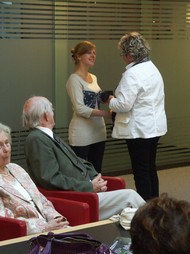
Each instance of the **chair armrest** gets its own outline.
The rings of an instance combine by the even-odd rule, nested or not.
[[[90,209],[88,204],[83,202],[79,202],[77,201],[60,198],[52,197],[47,197],[48,200],[51,201],[57,211],[65,217],[66,217],[69,222],[70,227],[71,226],[74,226],[83,224],[91,222],[90,221]]]
[[[61,198],[65,199],[78,201],[80,202],[84,202],[88,204],[90,209],[90,222],[95,222],[99,220],[99,201],[98,196],[96,193],[84,192],[69,191],[59,190],[47,190],[41,187],[38,187],[39,190],[44,196],[49,197],[54,197]]]
[[[6,240],[23,236],[26,236],[27,232],[26,224],[25,221],[20,220],[12,218],[4,217],[0,217],[0,241]]]
[[[126,188],[126,183],[124,179],[120,177],[105,176],[101,177],[105,180],[107,180],[107,187],[108,187],[107,191],[111,191],[115,190],[124,189]]]

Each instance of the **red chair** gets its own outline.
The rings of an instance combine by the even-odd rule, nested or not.
[[[70,200],[61,198],[47,197],[53,204],[56,210],[61,214],[67,218],[70,224],[70,226],[74,226],[83,224],[91,222],[90,221],[90,217],[89,206],[87,203],[74,201],[75,200]],[[27,233],[25,221],[20,220],[12,218],[2,217],[0,217],[0,241],[6,240],[23,236],[26,236]]]
[[[98,196],[96,193],[88,192],[67,191],[63,190],[47,190],[43,188],[38,186],[39,191],[45,196],[48,197],[48,196],[61,198],[78,201],[88,203],[90,208],[90,222],[95,222],[99,220],[99,203]],[[125,189],[126,187],[126,183],[124,179],[119,177],[104,176],[103,179],[106,180],[107,180],[108,191],[116,190],[121,189]]]
[[[108,187],[107,191],[111,191],[121,189],[125,189],[126,187],[126,183],[124,179],[120,177],[105,176],[101,177],[105,180],[107,180],[107,187]]]
[[[0,234],[0,241],[1,241],[18,237],[25,236],[26,236],[27,231],[26,229],[26,225],[25,221],[23,221],[16,219],[4,217],[0,217],[0,229],[1,227]]]
[[[89,204],[84,202],[80,202],[72,200],[64,199],[56,197],[47,197],[47,199],[51,201],[53,204],[56,210],[61,214],[66,217],[70,224],[70,226],[74,226],[89,223],[90,221],[90,211]]]
[[[99,220],[99,205],[98,196],[96,193],[84,192],[69,191],[59,190],[48,190],[41,188],[43,187],[38,187],[39,191],[45,196],[48,197],[55,197],[60,198],[77,201],[80,202],[84,202],[88,204],[90,209],[90,222],[94,222]]]

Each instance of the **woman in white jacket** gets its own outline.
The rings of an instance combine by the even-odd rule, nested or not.
[[[149,58],[149,54],[150,48],[146,40],[137,32],[133,32],[123,36],[119,42],[119,47],[122,56],[127,65],[126,70],[123,74],[119,84],[115,91],[115,97],[111,96],[109,98],[109,106],[112,111],[117,113],[116,114],[115,122],[112,134],[113,138],[126,139],[131,160],[136,188],[138,193],[146,200],[159,195],[159,183],[156,168],[156,156],[157,146],[160,136],[164,135],[167,131],[167,124],[165,110],[165,106],[164,83],[161,75],[159,71]]]

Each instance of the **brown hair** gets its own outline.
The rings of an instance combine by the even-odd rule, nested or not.
[[[74,60],[76,65],[78,62],[78,56],[80,56],[88,52],[93,49],[96,49],[96,46],[92,43],[89,41],[83,41],[79,43],[72,49],[71,50],[72,57]]]
[[[190,254],[190,205],[187,201],[179,200],[170,197],[166,194],[162,194],[160,197],[149,200],[146,204],[139,208],[132,219],[130,232],[132,241],[131,248],[133,254]]]

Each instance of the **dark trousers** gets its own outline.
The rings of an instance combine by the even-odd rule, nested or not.
[[[144,139],[140,138],[134,139],[128,139],[126,140],[131,161],[135,184],[137,192],[140,194],[143,199],[147,200],[151,198],[159,196],[159,182],[156,167],[156,161],[157,145],[159,140],[159,136],[154,138]]]
[[[104,154],[105,146],[105,141],[96,143],[86,146],[71,146],[71,147],[77,155],[77,156],[82,158],[92,163],[94,167],[98,173],[101,173],[102,167],[103,158]]]

